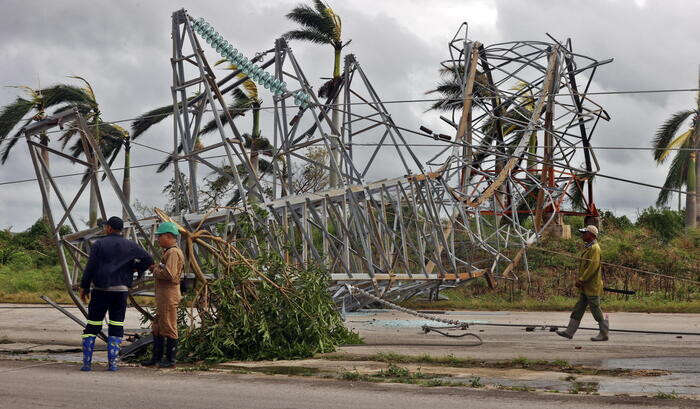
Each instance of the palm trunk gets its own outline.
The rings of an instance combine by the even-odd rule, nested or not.
[[[50,203],[50,182],[49,177],[47,172],[42,172],[45,187],[46,195],[46,202],[42,206],[42,217],[44,222],[48,223],[49,217],[50,208],[48,207]],[[41,149],[41,156],[46,165],[47,169],[49,168],[49,152],[45,149]],[[49,140],[45,131],[40,134],[40,144],[43,146],[48,146]]]
[[[697,156],[700,151],[700,92],[699,90],[697,100],[697,109],[695,117],[694,142],[695,166],[695,192],[696,196],[694,197],[695,201],[695,216],[694,225],[695,227],[700,226],[700,202],[696,194],[700,193],[700,160]],[[698,89],[700,89],[700,64],[698,70]]]
[[[192,209],[188,207],[188,212],[194,212],[199,210],[199,204],[197,182],[198,165],[199,161],[191,159],[188,159],[189,165],[189,189],[187,193],[193,205]],[[194,144],[193,151],[196,152],[202,149],[204,149],[204,145],[199,138],[199,136],[197,136]]]
[[[700,226],[700,205],[697,194],[700,192],[700,160],[697,156],[700,151],[700,106],[696,118],[695,129],[694,133],[695,145],[695,150],[693,153],[695,158],[694,163],[695,167],[695,171],[693,176],[695,177],[695,184],[694,182],[695,189],[693,193],[695,193],[694,199],[695,215],[695,222],[694,227]]]
[[[91,182],[90,187],[89,217],[88,224],[89,228],[93,228],[97,226],[97,210],[98,206],[97,191],[97,186]],[[94,135],[97,148],[100,149],[99,127],[96,118],[93,122],[95,126],[95,135]],[[95,158],[94,164],[97,165],[97,159]]]
[[[533,131],[530,135],[529,141],[528,156],[527,165],[528,171],[535,168],[537,161],[536,157],[537,151],[537,131]]]
[[[90,190],[89,213],[88,227],[93,228],[97,226],[97,210],[98,204],[96,188],[91,181]]]
[[[259,173],[259,160],[258,162],[259,155],[256,148],[258,141],[256,140],[260,137],[259,122],[259,107],[253,107],[253,128],[251,137],[250,160],[253,174],[249,175],[247,185],[249,202],[259,202],[262,197],[262,192],[259,192],[256,186],[256,179],[258,179]]]
[[[127,140],[124,146],[124,165],[122,186],[122,190],[127,204],[130,204],[130,192],[131,188],[130,175],[130,142],[131,141]],[[127,220],[128,216],[128,213],[125,207],[123,207],[122,212],[122,216],[123,220]]]
[[[332,130],[332,136],[331,147],[332,161],[329,166],[333,168],[333,163],[337,164],[340,169],[340,163],[339,140],[340,136],[339,127],[339,110],[337,109],[338,99],[338,95],[336,95],[332,103],[333,104],[331,120]],[[336,81],[340,76],[340,63],[341,49],[335,49],[334,60],[333,81]],[[329,175],[329,187],[335,187],[339,185],[340,176],[334,169],[331,169]]]
[[[697,179],[696,176],[696,169],[697,161],[695,152],[691,152],[688,167],[688,171],[686,195],[686,216],[685,218],[686,228],[694,228],[696,225],[696,198],[695,196]]]

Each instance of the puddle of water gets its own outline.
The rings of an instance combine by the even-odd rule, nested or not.
[[[469,316],[473,315],[486,316],[504,316],[509,314],[507,312],[491,311],[445,311],[444,315],[452,315]]]
[[[700,357],[656,357],[652,358],[638,358],[610,359],[603,362],[603,366],[607,368],[640,369],[658,369],[671,371],[671,374],[657,377],[626,379],[618,378],[601,381],[599,387],[599,392],[618,393],[654,393],[661,392],[668,393],[700,395]]]
[[[433,327],[449,327],[453,325],[438,322],[430,320],[417,320],[405,319],[403,320],[376,320],[364,322],[364,324],[368,325],[377,326],[399,328],[420,328],[425,325]],[[470,320],[470,323],[486,323],[489,321],[480,321]]]
[[[654,394],[659,392],[668,393],[675,393],[681,395],[700,395],[700,374],[695,374],[689,377],[688,374],[673,374],[664,376],[649,378],[627,379],[617,379],[607,380],[599,382],[599,392],[604,393],[639,393]]]

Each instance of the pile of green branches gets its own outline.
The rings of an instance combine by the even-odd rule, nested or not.
[[[359,336],[345,327],[328,291],[328,275],[318,266],[301,266],[288,264],[277,254],[261,249],[261,253],[255,259],[250,259],[239,253],[239,257],[226,265],[216,265],[213,271],[205,265],[203,269],[215,273],[216,278],[208,282],[206,286],[197,288],[184,298],[179,311],[180,331],[180,360],[218,362],[229,360],[254,360],[306,358],[318,353],[332,352],[338,345],[360,343]],[[242,240],[238,237],[235,242],[240,244]]]

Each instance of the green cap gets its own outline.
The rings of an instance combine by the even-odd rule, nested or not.
[[[164,222],[159,225],[155,234],[158,235],[166,233],[170,233],[176,236],[180,235],[179,234],[179,231],[175,223],[171,222]]]

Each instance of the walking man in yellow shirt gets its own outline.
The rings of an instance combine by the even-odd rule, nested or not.
[[[579,229],[583,241],[586,243],[585,248],[580,255],[579,274],[576,287],[580,289],[580,297],[570,316],[570,321],[566,330],[555,332],[560,336],[571,339],[578,328],[582,317],[585,312],[587,306],[589,306],[592,314],[599,326],[599,334],[591,339],[593,341],[608,341],[609,323],[604,317],[600,305],[600,300],[603,290],[602,276],[600,259],[601,257],[601,250],[597,241],[598,231],[597,227],[590,225],[583,229]]]

